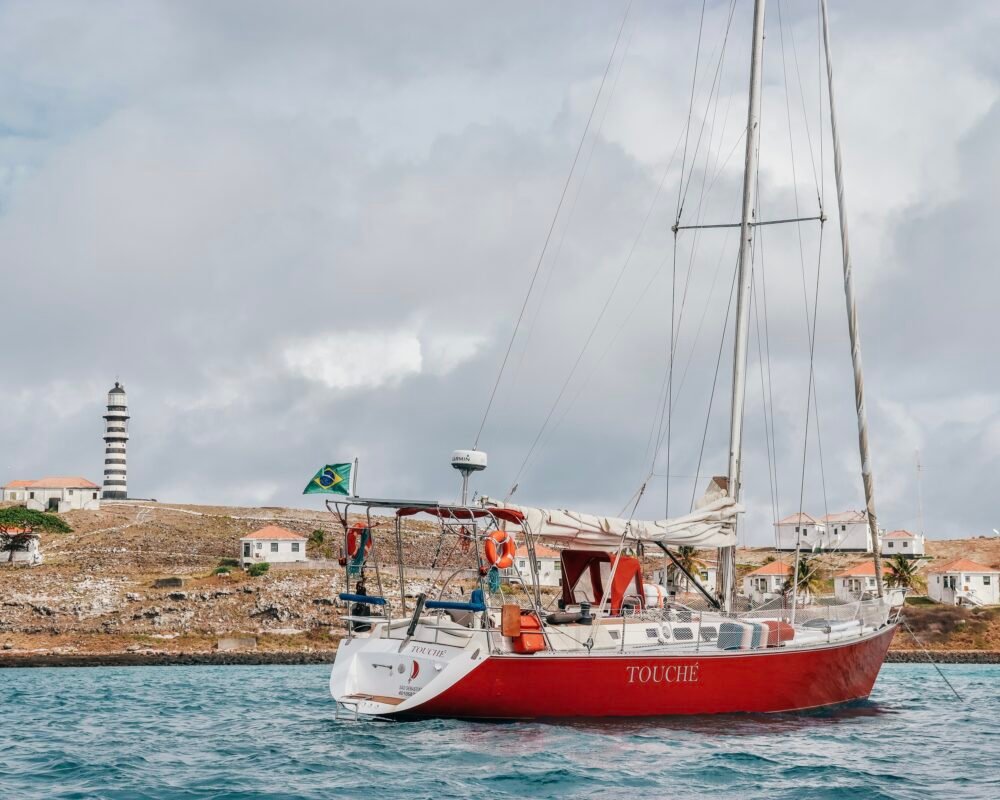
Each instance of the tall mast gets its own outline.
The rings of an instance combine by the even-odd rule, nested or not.
[[[884,596],[884,590],[874,493],[874,485],[869,448],[860,337],[853,280],[853,272],[849,244],[845,191],[843,181],[843,163],[835,110],[832,60],[830,44],[827,0],[821,0],[823,36],[827,73],[830,116],[834,155],[834,162],[843,263],[844,282],[853,367],[860,453],[870,539],[872,547],[878,596]]]
[[[745,391],[747,350],[749,335],[749,307],[752,285],[751,249],[753,234],[753,188],[757,172],[762,53],[764,34],[765,0],[755,0],[748,109],[738,265],[738,283],[731,407],[730,447],[728,473],[729,493],[735,500],[739,501],[741,490],[743,415]],[[725,611],[733,610],[735,598],[735,546],[720,548],[718,588]]]

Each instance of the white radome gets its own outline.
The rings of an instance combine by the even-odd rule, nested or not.
[[[452,467],[463,472],[472,472],[485,470],[487,466],[487,455],[484,451],[472,450],[457,450],[452,453],[451,462]]]

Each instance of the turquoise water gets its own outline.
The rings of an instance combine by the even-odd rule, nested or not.
[[[0,670],[0,798],[321,798],[351,797],[462,798],[664,797],[871,798],[1000,798],[1000,666],[942,666],[963,699],[958,702],[929,665],[886,665],[869,703],[821,714],[552,723],[497,724],[436,721],[413,723],[337,723],[326,687],[327,667],[171,667]]]

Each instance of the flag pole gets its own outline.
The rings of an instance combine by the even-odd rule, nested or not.
[[[354,467],[351,474],[351,496],[357,496],[356,488],[359,459],[356,457],[354,460]]]

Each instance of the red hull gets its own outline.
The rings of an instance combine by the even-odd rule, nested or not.
[[[491,656],[448,690],[405,713],[409,717],[510,719],[574,717],[616,717],[793,711],[838,704],[868,698],[896,629],[892,625],[883,632],[858,641],[805,650],[777,649],[745,653],[708,653],[691,656],[644,656],[556,657]]]

